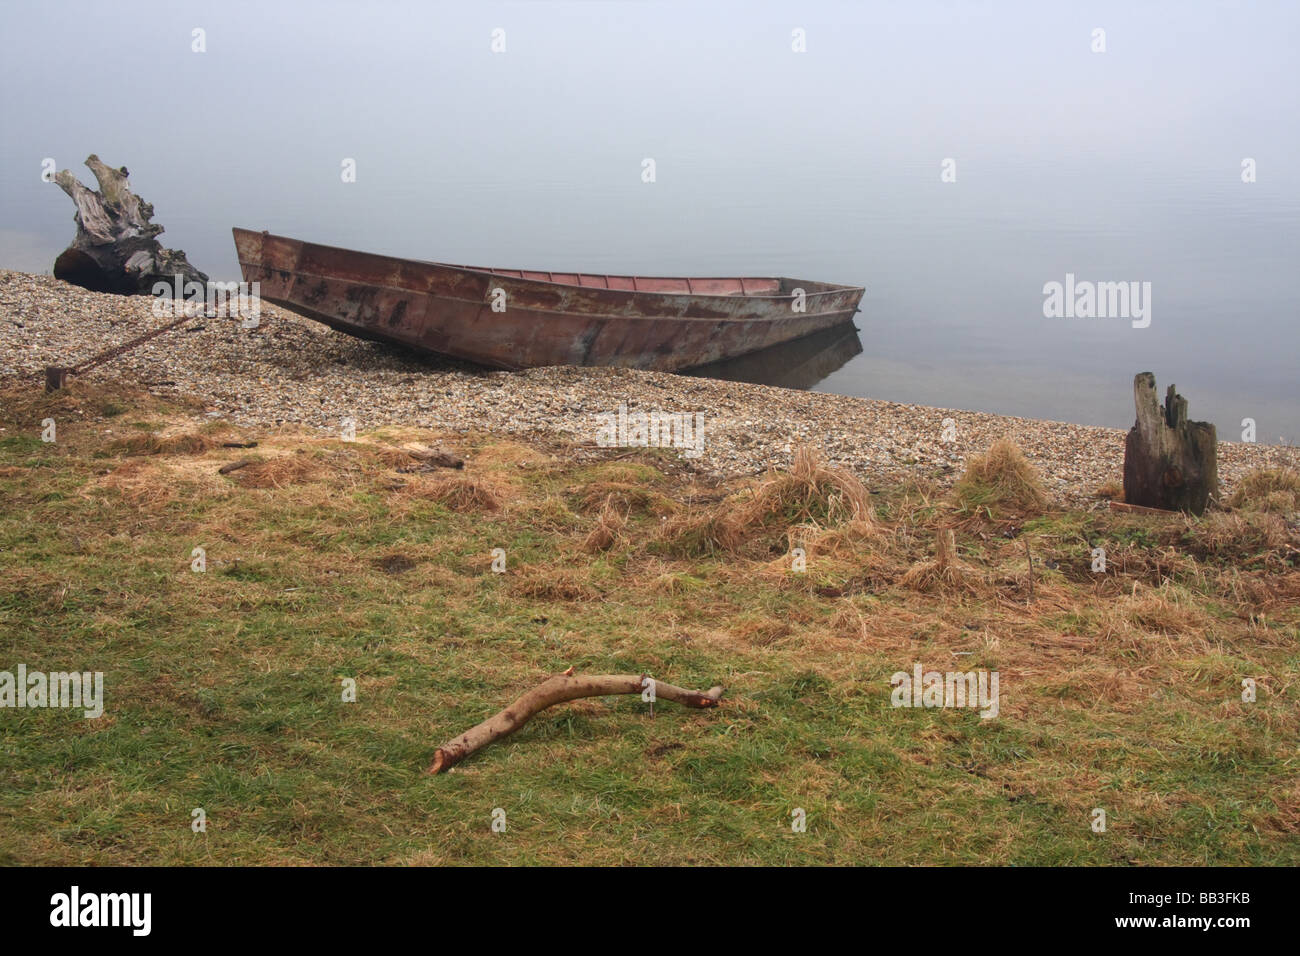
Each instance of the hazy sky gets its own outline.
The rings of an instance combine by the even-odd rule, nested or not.
[[[1253,3],[678,3],[656,2],[371,3],[169,2],[6,4],[0,50],[0,266],[44,272],[74,233],[71,201],[39,175],[46,156],[90,182],[86,154],[130,167],[132,186],[155,206],[165,241],[215,278],[238,277],[229,230],[233,224],[394,255],[505,266],[653,274],[778,274],[867,285],[860,322],[866,352],[824,386],[876,397],[1127,424],[1133,413],[1125,392],[1136,370],[1175,378],[1192,399],[1192,413],[1231,423],[1254,411],[1264,433],[1300,437],[1296,376],[1300,202],[1300,3]],[[1155,289],[1152,327],[1043,318],[1041,285],[1070,273],[1097,280],[1151,280]],[[1258,182],[1240,182],[1244,157],[1257,160]],[[957,182],[940,182],[943,159],[956,159]],[[657,182],[641,182],[642,159],[655,159]],[[807,53],[791,51],[793,29],[806,30]],[[341,181],[343,159],[356,160],[357,182]],[[506,52],[491,52],[493,29],[505,30]],[[1093,29],[1105,29],[1106,52],[1091,51]],[[206,53],[192,52],[194,28],[205,30]],[[1073,406],[1066,389],[1088,393]]]

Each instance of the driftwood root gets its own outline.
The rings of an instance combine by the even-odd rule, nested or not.
[[[718,707],[724,688],[717,685],[704,692],[692,691],[640,675],[578,675],[570,668],[564,673],[550,678],[512,703],[509,707],[438,748],[428,772],[435,774],[445,771],[488,744],[516,731],[539,712],[556,704],[582,698],[620,694],[639,694],[647,689],[646,680],[653,680],[655,700],[669,700],[691,708],[704,709]]]
[[[54,277],[95,291],[125,294],[151,294],[156,283],[179,284],[183,290],[186,283],[197,283],[201,291],[206,290],[207,276],[189,263],[183,251],[164,248],[156,237],[164,231],[163,226],[152,222],[153,207],[130,190],[127,167],[111,168],[93,154],[85,161],[100,185],[97,191],[89,190],[68,170],[58,171],[52,179],[72,200],[76,208],[75,218],[77,233],[71,245],[61,253],[54,265]]]

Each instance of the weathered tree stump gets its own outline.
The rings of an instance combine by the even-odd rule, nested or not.
[[[190,280],[206,285],[208,277],[188,262],[183,251],[163,248],[155,237],[165,231],[163,226],[151,223],[153,206],[132,193],[127,182],[128,170],[109,168],[93,153],[86,161],[100,187],[98,192],[85,188],[69,170],[60,170],[53,179],[72,199],[76,207],[77,234],[72,243],[57,259],[54,265],[54,277],[95,291],[128,294],[150,294],[156,282],[174,283],[179,274],[182,285]]]
[[[70,369],[63,367],[50,366],[45,368],[45,388],[46,392],[52,392],[66,387]]]
[[[1135,376],[1134,391],[1137,419],[1126,440],[1123,483],[1126,504],[1202,514],[1212,496],[1218,496],[1216,427],[1208,422],[1195,422],[1187,420],[1187,400],[1176,392],[1176,386],[1170,384],[1163,407],[1157,401],[1155,376],[1148,371]]]

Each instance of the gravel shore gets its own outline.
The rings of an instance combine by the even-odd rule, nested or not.
[[[700,413],[703,426],[703,454],[686,460],[707,474],[730,478],[789,464],[792,444],[807,441],[822,448],[831,463],[849,467],[873,484],[913,475],[954,481],[967,455],[984,451],[996,438],[1011,438],[1038,468],[1050,492],[1064,504],[1093,503],[1098,486],[1121,479],[1125,431],[622,369],[561,367],[515,373],[487,372],[451,361],[430,360],[346,336],[265,303],[257,329],[244,329],[236,318],[200,318],[148,342],[89,373],[86,377],[135,379],[160,396],[194,396],[234,423],[257,426],[299,424],[337,432],[349,418],[359,430],[388,425],[559,437],[596,447],[602,419],[625,402],[630,412]],[[0,380],[22,379],[39,388],[46,365],[70,366],[172,320],[152,314],[153,299],[92,293],[46,276],[0,270]],[[1249,469],[1279,464],[1289,457],[1288,448],[1221,441],[1218,460],[1226,493]],[[945,441],[944,419],[952,419],[951,441]]]

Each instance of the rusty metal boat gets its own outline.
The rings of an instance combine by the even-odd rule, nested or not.
[[[260,283],[260,298],[349,334],[509,370],[554,365],[608,365],[660,370],[689,368],[750,353],[852,321],[864,288],[779,277],[673,278],[567,273],[461,266],[352,251],[235,227],[233,233],[244,281]]]

